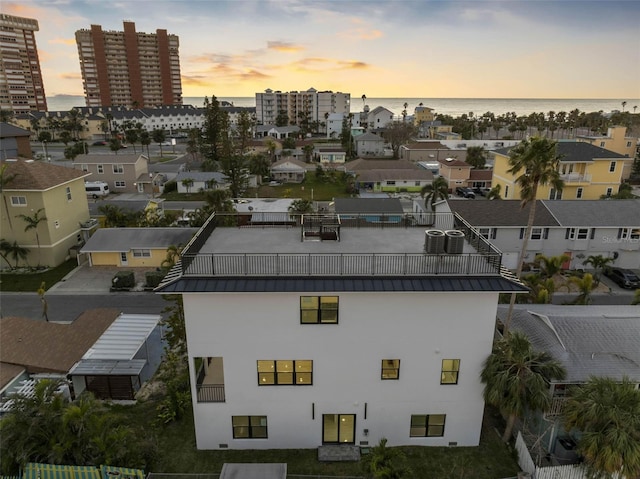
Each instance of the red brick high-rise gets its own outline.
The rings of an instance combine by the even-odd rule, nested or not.
[[[92,25],[90,30],[84,29],[76,31],[76,37],[86,102],[86,106],[123,106],[133,108],[154,107],[164,105],[182,105],[182,95],[179,56],[179,40],[177,35],[169,35],[165,29],[158,29],[155,34],[140,33],[135,31],[135,23],[124,21],[124,31],[103,31],[101,25]]]
[[[0,107],[17,113],[32,111],[47,111],[47,106],[35,36],[35,32],[39,30],[38,20],[14,16],[6,14],[0,14]]]

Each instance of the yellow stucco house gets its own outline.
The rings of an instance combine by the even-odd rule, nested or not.
[[[184,247],[198,230],[198,228],[182,228],[178,227],[152,228],[146,228],[100,228],[90,238],[80,251],[81,255],[87,255],[81,259],[87,259],[90,266],[114,266],[134,268],[139,267],[160,267],[167,256],[167,248],[171,246]]]
[[[26,260],[18,260],[18,266],[57,266],[73,254],[75,248],[83,243],[86,235],[95,225],[90,219],[84,180],[89,173],[40,161],[18,159],[2,161],[3,179],[10,179],[2,188],[1,227],[2,238],[11,243],[16,243],[29,250]],[[47,218],[37,222],[37,227],[25,230],[28,224],[20,215],[33,218],[37,213],[37,218]],[[4,260],[1,267],[9,267]],[[10,262],[15,265],[9,254]]]
[[[608,128],[607,135],[581,136],[577,136],[577,141],[585,142],[590,144],[622,155],[627,157],[634,158],[636,153],[636,149],[638,145],[638,138],[625,135],[628,129],[624,126],[615,126]],[[631,166],[632,162],[625,163],[625,168],[621,175],[623,180],[628,179],[631,173]]]
[[[599,199],[602,195],[609,196],[617,193],[622,180],[623,171],[628,167],[627,163],[631,163],[634,159],[584,142],[567,141],[557,143],[557,153],[562,156],[560,163],[560,175],[564,183],[563,191],[557,191],[549,186],[543,186],[538,189],[537,199],[581,199],[590,200]],[[510,168],[508,162],[510,148],[503,148],[491,152],[494,158],[492,186],[500,185],[502,199],[520,199],[520,189],[516,182],[516,178],[520,176],[523,172],[513,175],[507,172]]]

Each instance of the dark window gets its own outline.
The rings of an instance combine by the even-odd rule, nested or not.
[[[238,439],[267,438],[267,416],[232,416],[233,438]]]
[[[446,415],[442,414],[438,414],[436,415],[412,415],[411,418],[410,437],[440,437],[444,436],[444,431]]]

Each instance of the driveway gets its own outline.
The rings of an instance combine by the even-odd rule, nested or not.
[[[121,268],[113,266],[96,266],[90,267],[86,262],[72,271],[56,284],[47,291],[47,295],[90,294],[101,294],[110,293],[111,281],[117,272],[123,270],[134,271],[136,282],[136,287],[134,291],[144,291],[145,275],[146,272],[155,270],[155,268]]]

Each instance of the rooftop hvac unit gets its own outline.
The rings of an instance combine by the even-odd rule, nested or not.
[[[425,252],[428,254],[440,254],[444,253],[445,247],[445,234],[443,231],[434,229],[432,230],[425,230]]]
[[[464,232],[457,230],[447,230],[445,233],[446,242],[445,240],[445,249],[446,253],[451,254],[460,254],[463,252],[464,244],[464,239],[465,237]]]

